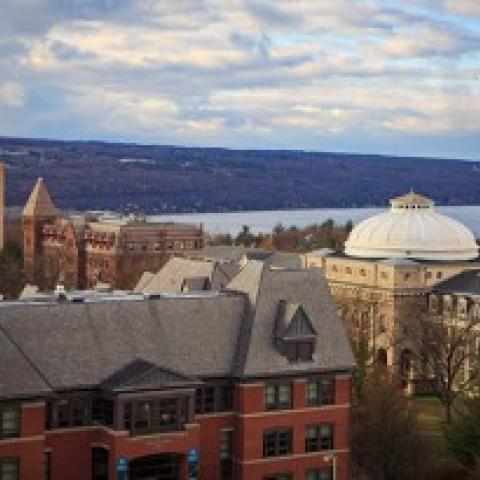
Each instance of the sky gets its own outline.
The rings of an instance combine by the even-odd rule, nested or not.
[[[480,0],[0,0],[0,135],[69,139],[92,139],[142,143],[375,153],[480,159]]]

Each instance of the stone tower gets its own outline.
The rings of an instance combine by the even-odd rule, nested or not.
[[[50,196],[42,178],[39,177],[24,208],[22,215],[23,243],[24,266],[27,280],[32,283],[41,283],[43,276],[43,259],[42,236],[43,225],[53,222],[57,216],[57,211]]]
[[[0,162],[0,252],[2,251],[5,243],[5,167],[4,163]]]

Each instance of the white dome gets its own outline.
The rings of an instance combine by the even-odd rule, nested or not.
[[[345,244],[345,253],[350,256],[366,258],[409,258],[440,261],[460,261],[476,259],[478,255],[478,248],[473,233],[464,225],[453,219],[435,211],[434,202],[413,192],[391,200],[391,210],[371,217],[358,224],[351,232]]]

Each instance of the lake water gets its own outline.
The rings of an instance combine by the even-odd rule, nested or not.
[[[206,230],[210,233],[230,233],[234,235],[240,231],[243,225],[248,225],[253,233],[264,233],[272,231],[273,227],[280,223],[286,227],[293,226],[302,227],[316,223],[321,223],[330,218],[339,224],[344,224],[351,219],[355,224],[372,215],[387,210],[383,208],[355,208],[353,209],[311,209],[289,210],[236,212],[222,213],[202,213],[155,216],[149,218],[156,221],[170,221],[190,223],[203,223]],[[436,208],[441,212],[463,223],[473,230],[477,237],[480,237],[480,206],[451,206],[441,207]]]

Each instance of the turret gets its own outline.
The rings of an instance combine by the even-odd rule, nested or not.
[[[27,280],[34,283],[41,282],[43,264],[42,239],[42,231],[45,224],[51,223],[57,218],[57,211],[41,176],[37,181],[27,202],[22,213],[23,243],[24,266]]]

